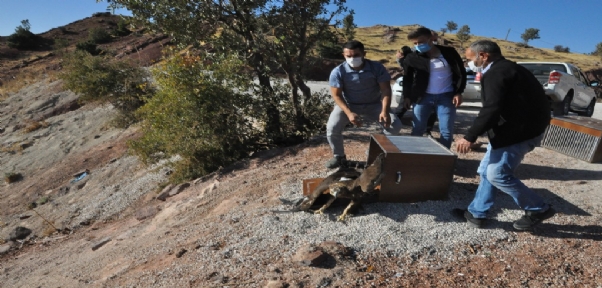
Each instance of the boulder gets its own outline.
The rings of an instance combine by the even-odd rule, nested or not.
[[[9,234],[9,239],[12,241],[16,240],[20,240],[24,239],[31,234],[32,231],[26,227],[18,226]]]
[[[321,247],[317,247],[313,245],[307,245],[298,249],[296,253],[293,257],[293,261],[303,266],[314,266],[312,267],[318,266],[327,259],[327,255]]]

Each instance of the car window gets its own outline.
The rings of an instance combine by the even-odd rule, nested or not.
[[[580,82],[584,82],[584,81],[578,68],[572,65],[569,65],[569,67],[571,70],[571,74],[573,74],[575,78],[577,78]]]
[[[589,86],[589,82],[586,76],[579,70],[578,69],[579,75],[580,75],[582,80],[581,81],[585,84]]]
[[[518,63],[522,66],[526,68],[532,73],[536,76],[549,76],[550,72],[556,70],[556,71],[567,72],[565,65],[560,64],[556,64],[534,63]]]

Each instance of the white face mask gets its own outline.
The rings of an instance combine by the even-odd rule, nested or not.
[[[346,58],[346,62],[348,63],[350,67],[355,68],[357,68],[361,66],[363,62],[363,58],[361,57],[353,57],[351,58]]]
[[[476,67],[473,61],[469,61],[471,62],[468,62],[468,65],[471,70],[476,73],[482,72],[483,68],[483,65],[477,67],[477,65]],[[478,60],[478,57],[477,58]]]

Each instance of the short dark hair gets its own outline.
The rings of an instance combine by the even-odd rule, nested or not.
[[[432,35],[432,30],[428,28],[424,27],[420,27],[415,30],[409,33],[407,37],[408,40],[411,40],[416,39],[422,36],[426,36],[431,37]]]
[[[401,52],[402,52],[404,56],[406,56],[411,53],[412,53],[412,52],[411,48],[407,46],[403,46],[402,48],[401,46]]]
[[[488,53],[493,55],[497,55],[501,56],[502,55],[501,50],[497,43],[494,42],[490,40],[486,40],[485,39],[481,40],[478,40],[470,44],[469,48],[476,54],[480,52]]]
[[[364,50],[364,46],[361,42],[354,40],[353,40],[345,43],[343,47],[344,49],[348,49],[353,50],[358,49],[363,52]]]

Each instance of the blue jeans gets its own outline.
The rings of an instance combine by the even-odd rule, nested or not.
[[[456,109],[453,103],[454,92],[446,92],[448,93],[436,94],[430,94],[426,93],[419,102],[414,105],[413,127],[411,135],[414,136],[423,136],[426,130],[429,117],[435,111],[439,119],[439,123],[440,137],[439,142],[449,149],[453,141],[454,124],[456,115]]]
[[[532,190],[524,185],[519,179],[514,176],[515,171],[526,154],[531,151],[540,144],[543,134],[537,137],[509,146],[496,149],[492,149],[491,144],[488,145],[486,154],[484,156],[477,171],[480,175],[480,182],[474,198],[467,210],[476,218],[485,218],[487,213],[493,205],[498,190],[510,195],[514,200],[516,204],[524,210],[533,211],[546,211],[549,207],[542,198]]]

